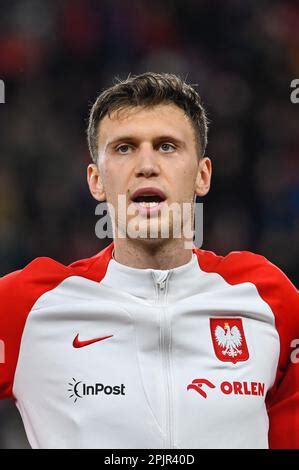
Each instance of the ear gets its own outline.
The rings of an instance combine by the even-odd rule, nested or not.
[[[195,194],[198,196],[205,196],[208,192],[210,188],[212,169],[212,164],[211,160],[207,157],[204,157],[199,160],[197,179],[196,177]]]
[[[87,180],[91,194],[97,201],[102,202],[106,200],[106,195],[104,189],[102,180],[99,168],[96,164],[89,164],[87,168]]]

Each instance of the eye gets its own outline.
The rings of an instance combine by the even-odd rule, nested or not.
[[[163,143],[161,144],[160,145],[160,150],[161,148],[162,152],[167,153],[174,151],[175,151],[175,146],[173,144],[167,143]]]
[[[132,146],[127,144],[123,144],[119,145],[116,149],[117,152],[121,154],[125,154],[129,153],[132,149]]]

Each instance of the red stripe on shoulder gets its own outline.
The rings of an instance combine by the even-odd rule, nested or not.
[[[76,273],[76,275],[81,275],[89,279],[97,281],[101,281],[105,275],[108,267],[109,261],[111,260],[114,247],[114,243],[111,243],[105,248],[93,257],[77,261],[69,265],[69,268],[73,269]]]

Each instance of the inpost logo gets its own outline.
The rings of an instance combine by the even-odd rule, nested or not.
[[[125,388],[126,388],[124,384],[117,385],[111,386],[113,385],[104,385],[103,383],[87,384],[82,381],[79,381],[72,377],[72,382],[67,383],[69,384],[68,392],[70,393],[69,398],[74,400],[74,403],[77,402],[78,398],[82,398],[88,396],[93,396],[114,395],[125,395]]]

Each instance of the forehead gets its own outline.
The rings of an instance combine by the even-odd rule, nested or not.
[[[183,110],[174,104],[160,104],[153,106],[146,106],[128,107],[113,111],[110,115],[107,115],[100,121],[98,131],[98,141],[99,145],[104,145],[121,135],[130,135],[137,138],[147,137],[146,138],[154,137],[160,134],[170,135],[185,140],[194,139],[194,131],[192,123],[189,117],[185,114]]]

